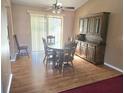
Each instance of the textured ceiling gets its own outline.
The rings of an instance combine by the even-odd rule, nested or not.
[[[25,5],[29,5],[33,6],[44,7],[50,6],[56,2],[56,0],[12,0],[12,3]],[[89,0],[58,0],[58,2],[62,3],[63,6],[68,7],[73,7],[77,8],[84,4],[84,3],[88,1]]]

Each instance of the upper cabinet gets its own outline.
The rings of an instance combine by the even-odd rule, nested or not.
[[[97,42],[101,42],[102,40],[102,43],[105,43],[106,39],[107,27],[108,23],[107,25],[108,21],[108,17],[110,13],[108,12],[100,12],[102,13],[98,13],[90,15],[80,18],[80,33],[82,34],[86,34],[86,37],[87,41],[92,42],[93,42],[93,39],[95,43],[95,41],[95,40],[99,40],[100,41],[96,41]]]
[[[101,29],[99,29],[101,25],[100,22],[100,17],[91,17],[93,18],[88,18],[88,24],[87,33],[95,34],[99,34],[100,30]]]

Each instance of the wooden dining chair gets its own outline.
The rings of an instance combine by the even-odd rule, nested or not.
[[[56,54],[54,50],[49,48],[48,46],[45,38],[42,38],[44,46],[45,58],[44,56],[43,63],[46,61],[46,67],[47,69],[47,64],[50,62],[55,62],[56,60],[56,56],[55,58]]]
[[[14,35],[14,38],[17,46],[19,57],[21,55],[21,51],[24,50],[28,56],[29,58],[28,47],[29,46],[20,46],[16,35]]]
[[[71,43],[69,47],[68,45],[68,49],[67,49],[63,52],[63,56],[61,56],[61,63],[62,61],[61,66],[61,71],[64,72],[64,68],[65,64],[70,66],[69,63],[70,61],[71,65],[71,66],[73,69],[74,71],[73,61],[75,52],[77,45],[77,43],[75,42],[73,43]]]

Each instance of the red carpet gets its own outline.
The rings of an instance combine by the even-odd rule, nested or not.
[[[68,90],[60,92],[61,93],[123,93],[123,76],[122,75],[120,76],[114,77],[109,79],[100,81],[92,84],[90,84],[83,86]]]

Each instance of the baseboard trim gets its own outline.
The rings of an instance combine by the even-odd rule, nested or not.
[[[11,74],[10,74],[8,87],[7,89],[7,93],[11,92],[10,91],[11,83],[12,83],[12,79],[13,75]]]
[[[15,53],[15,57],[9,61],[14,62],[15,62],[18,54],[19,53]]]
[[[104,63],[104,65],[105,65],[118,71],[123,73],[123,70],[112,65],[107,63]]]

